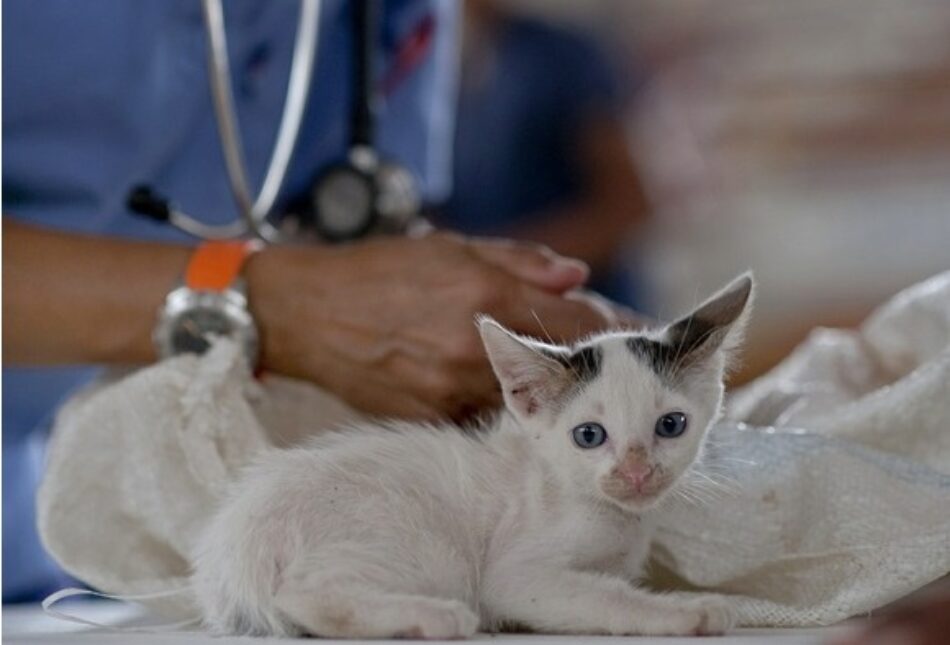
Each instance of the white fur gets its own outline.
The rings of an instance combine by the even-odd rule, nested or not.
[[[302,448],[271,451],[246,472],[203,536],[194,560],[194,586],[208,626],[218,632],[289,636],[454,638],[516,625],[537,631],[568,633],[653,634],[719,633],[730,628],[734,620],[728,605],[717,598],[661,596],[636,587],[652,536],[651,509],[698,457],[706,429],[719,412],[722,395],[723,350],[715,349],[671,382],[661,379],[625,347],[629,332],[601,335],[584,342],[603,348],[600,375],[583,387],[571,389],[572,375],[538,352],[539,344],[514,336],[487,320],[481,323],[483,337],[510,408],[476,431],[405,423],[366,425],[317,438]],[[617,468],[631,459],[652,463],[662,487],[642,494],[618,489]],[[582,450],[572,443],[571,429],[590,420],[605,426],[610,439],[600,448]],[[686,413],[690,424],[685,435],[663,440],[653,434],[657,417],[674,410]],[[537,406],[520,406],[527,387]],[[744,314],[727,322],[730,328],[740,329]]]

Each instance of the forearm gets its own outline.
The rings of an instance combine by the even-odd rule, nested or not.
[[[250,258],[245,268],[250,312],[257,325],[262,348],[258,368],[315,382],[351,405],[374,415],[408,418],[443,418],[492,407],[497,403],[497,385],[472,322],[477,314],[488,313],[507,326],[529,335],[573,338],[603,327],[608,319],[595,305],[564,294],[582,285],[588,270],[574,261],[532,248],[495,241],[471,241],[439,234],[417,239],[391,237],[336,247],[282,245],[268,248]],[[156,359],[150,338],[159,308],[184,271],[192,251],[187,246],[114,240],[51,232],[5,220],[4,289],[5,323],[3,338],[7,364],[140,363]]]
[[[156,359],[150,336],[159,308],[168,292],[182,274],[190,253],[189,246],[130,241],[55,232],[26,225],[3,218],[3,306],[5,312],[3,330],[4,363],[11,364],[141,363]]]

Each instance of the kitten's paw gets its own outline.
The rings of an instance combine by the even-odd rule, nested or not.
[[[721,635],[730,630],[735,625],[736,619],[735,611],[728,599],[714,596],[700,597],[690,601],[690,607],[697,619],[696,625],[691,632],[695,635]]]
[[[436,640],[466,638],[474,634],[478,630],[479,618],[466,605],[458,601],[446,600],[421,600],[405,609],[407,628],[394,635],[401,638]]]

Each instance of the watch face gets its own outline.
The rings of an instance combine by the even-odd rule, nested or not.
[[[220,310],[206,307],[198,307],[185,311],[174,321],[170,339],[173,354],[188,353],[202,354],[209,348],[212,338],[216,336],[230,336],[234,330],[231,320]]]
[[[248,310],[242,282],[238,281],[236,288],[221,292],[195,291],[183,286],[172,291],[167,297],[153,336],[159,356],[170,357],[182,354],[202,354],[209,349],[216,339],[226,337],[242,347],[250,365],[256,364],[258,353],[258,339],[256,327]]]

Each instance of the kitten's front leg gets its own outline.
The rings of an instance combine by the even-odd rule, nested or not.
[[[496,624],[511,620],[538,631],[558,633],[670,635],[694,634],[699,635],[722,634],[734,625],[734,613],[725,600],[712,596],[683,600],[652,593],[635,588],[620,578],[580,571],[548,569],[535,565],[528,569],[512,567],[500,574],[496,572],[483,588],[483,604],[491,613]]]

